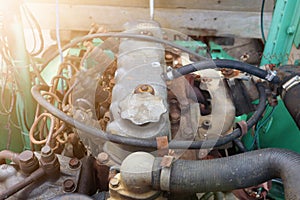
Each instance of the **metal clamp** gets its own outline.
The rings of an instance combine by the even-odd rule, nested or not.
[[[266,77],[265,78],[266,80],[271,81],[272,81],[277,74],[277,71],[273,71],[269,69],[267,71],[268,73]]]
[[[162,171],[161,169],[160,180],[160,189],[164,191],[170,191],[170,183],[171,169],[171,165],[174,158],[173,156],[164,156],[162,161],[161,163]]]
[[[298,75],[295,76],[285,83],[283,84],[282,89],[283,87],[282,97],[284,97],[287,91],[296,85],[300,83],[300,76]]]

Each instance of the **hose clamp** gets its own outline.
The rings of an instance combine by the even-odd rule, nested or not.
[[[282,96],[283,98],[288,91],[290,89],[296,85],[300,83],[300,76],[298,75],[295,76],[288,81],[282,85],[283,90],[282,92]]]
[[[277,74],[277,71],[273,71],[269,69],[267,71],[268,73],[266,77],[264,78],[267,80],[271,82]]]
[[[161,166],[162,168],[160,176],[160,189],[164,191],[170,191],[170,184],[171,168],[172,162],[174,158],[173,156],[164,156],[161,162]]]

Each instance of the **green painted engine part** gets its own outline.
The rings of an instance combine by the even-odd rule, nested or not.
[[[13,65],[13,71],[15,79],[17,89],[16,94],[16,110],[18,121],[20,125],[22,134],[24,140],[24,144],[18,144],[16,139],[16,145],[24,146],[25,150],[30,148],[29,138],[28,136],[31,125],[33,123],[36,105],[36,104],[31,95],[31,88],[32,84],[29,69],[30,69],[30,65],[27,51],[26,50],[25,40],[23,32],[23,28],[21,18],[19,3],[18,1],[10,1],[10,5],[9,3],[3,14],[4,24],[3,24],[7,33],[7,41],[10,52]]]
[[[213,59],[226,59],[237,60],[231,56],[225,51],[223,49],[221,46],[212,41],[209,42],[209,47],[212,60]]]
[[[300,132],[293,119],[290,115],[281,99],[278,104],[274,112],[267,122],[260,130],[258,134],[259,144],[260,148],[267,148],[272,147],[289,149],[296,152],[300,153]],[[243,138],[242,140],[247,149],[251,150],[254,138],[255,130],[250,130]],[[267,113],[261,121],[266,120]],[[270,111],[270,107],[268,110]]]
[[[290,54],[293,42],[298,46],[300,41],[299,31],[300,17],[300,0],[277,0],[276,3],[272,21],[270,29],[268,35],[267,40],[261,62],[261,65],[269,64],[282,65],[287,64]]]

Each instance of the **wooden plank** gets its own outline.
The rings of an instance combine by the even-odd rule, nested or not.
[[[260,38],[260,12],[251,12],[215,11],[211,11],[196,9],[155,9],[155,20],[159,22],[163,28],[171,29],[191,35],[215,35],[220,36],[229,35],[233,35],[241,37]],[[92,23],[96,23],[107,26],[110,31],[123,31],[122,27],[126,22],[139,19],[149,19],[149,10],[146,8],[120,7],[104,6],[74,5],[72,6],[64,4],[59,6],[60,14],[60,28],[66,30],[89,30]],[[44,29],[55,29],[55,4],[45,4],[31,3],[27,5],[32,11]],[[265,28],[267,31],[271,21],[271,13],[265,13]]]
[[[177,8],[194,9],[213,10],[236,11],[259,12],[261,8],[261,4],[262,0],[170,0],[155,0],[155,8]],[[79,5],[91,5],[106,6],[129,7],[134,7],[149,8],[149,0],[59,0],[60,4]],[[265,6],[265,12],[272,11],[274,6],[274,1],[267,0]],[[53,3],[53,0],[27,0],[27,2],[42,3]]]

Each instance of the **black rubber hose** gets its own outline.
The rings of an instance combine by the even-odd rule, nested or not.
[[[300,199],[300,154],[288,150],[280,149],[264,149],[262,150],[258,150],[223,158],[210,160],[193,161],[183,160],[177,160],[172,164],[169,183],[170,192],[185,193],[194,193],[222,191],[229,191],[237,189],[245,188],[257,185],[274,178],[282,178],[284,185],[285,195],[285,199],[290,200]],[[154,188],[157,188],[160,178],[159,176],[152,176],[153,180],[152,183]],[[153,166],[161,168],[158,161],[154,163],[159,166]]]
[[[242,71],[266,80],[268,76],[268,71],[264,70],[252,65],[243,62],[231,60],[223,59],[222,60],[216,59],[217,60],[209,61],[201,61],[186,65],[172,71],[172,76],[175,78],[192,73],[193,72],[205,69],[224,68],[234,69]],[[274,76],[272,80],[269,82],[275,83],[279,83],[280,81],[279,77],[278,76]]]
[[[44,98],[40,93],[41,89],[42,90],[48,91],[49,87],[47,86],[41,86],[35,85],[31,91],[34,98],[38,103],[52,114],[61,120],[78,129],[88,134],[92,137],[109,141],[114,143],[132,146],[148,148],[157,148],[157,144],[155,140],[150,140],[135,138],[131,138],[117,135],[113,134],[109,134],[99,129],[86,125],[82,122],[78,121],[67,115],[51,104],[46,100]],[[212,139],[204,141],[178,141],[172,140],[169,145],[169,149],[193,149],[208,148],[219,147],[224,145],[241,136],[242,135],[241,130],[238,128],[231,133],[225,136],[218,139]],[[247,122],[247,127],[248,129],[258,122],[265,109],[266,99],[265,88],[261,82],[257,86],[260,95],[259,102],[257,109],[252,116]]]

